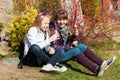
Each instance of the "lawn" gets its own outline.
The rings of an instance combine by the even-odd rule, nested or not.
[[[105,60],[110,58],[111,56],[116,55],[117,57],[115,62],[111,65],[109,69],[104,72],[103,76],[100,77],[94,76],[94,74],[85,68],[81,65],[78,64],[75,60],[71,60],[69,61],[65,64],[62,64],[68,68],[68,70],[66,72],[62,73],[44,73],[40,72],[39,73],[40,69],[39,67],[34,67],[24,66],[24,68],[22,69],[18,69],[17,67],[17,63],[18,65],[16,58],[19,55],[16,55],[16,53],[11,54],[7,56],[4,56],[6,57],[0,55],[1,60],[0,61],[0,71],[1,77],[0,75],[0,80],[120,80],[120,59],[119,61],[120,55],[119,57],[120,53],[120,43],[116,43],[113,41],[108,41],[98,44],[99,43],[95,43],[91,41],[90,48],[94,51],[96,55]],[[9,58],[7,57],[14,58],[11,60],[16,60],[16,62],[16,64],[9,65],[8,63],[4,64],[2,62],[5,58]],[[8,61],[8,62],[12,63],[10,62],[15,62],[15,61]]]
[[[94,74],[82,66],[77,63],[76,61],[72,60],[67,62],[67,66],[66,64],[64,65],[68,67],[68,70],[66,72],[57,74],[53,73],[45,73],[43,74],[48,74],[48,75],[43,77],[42,80],[120,80],[120,59],[119,61],[120,55],[120,44],[116,43],[112,41],[107,41],[105,44],[99,45],[94,46],[92,50],[96,53],[96,55],[103,59],[109,59],[111,56],[116,55],[117,57],[115,62],[111,65],[109,69],[104,72],[103,76],[99,77],[92,75]]]

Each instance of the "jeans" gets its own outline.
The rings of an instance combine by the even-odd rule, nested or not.
[[[56,49],[55,54],[53,56],[49,56],[48,53],[46,53],[45,51],[39,47],[38,45],[34,44],[30,48],[27,55],[26,55],[26,58],[28,56],[28,58],[27,58],[28,60],[27,61],[30,61],[31,60],[31,61],[34,60],[35,57],[37,62],[40,65],[41,61],[44,61],[45,63],[50,63],[50,64],[55,65],[59,60],[61,58],[61,55],[63,53],[63,49],[61,48]],[[31,62],[30,64],[32,64]],[[31,55],[31,54],[33,54]],[[32,56],[32,55],[34,55]],[[30,55],[31,55],[31,56]],[[32,57],[32,58],[31,58]]]
[[[78,55],[79,54],[83,53],[87,48],[88,47],[84,44],[78,44],[77,46],[63,53],[62,54],[61,60],[60,58],[59,62],[64,62],[71,59],[72,58]]]

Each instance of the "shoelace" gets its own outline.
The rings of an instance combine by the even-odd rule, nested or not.
[[[111,58],[107,61],[107,65],[108,65],[113,61],[113,57]]]
[[[56,66],[62,68],[62,65],[58,64],[56,64]]]

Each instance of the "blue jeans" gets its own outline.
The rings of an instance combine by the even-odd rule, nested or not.
[[[60,60],[61,56],[62,52],[63,54],[63,49],[62,48],[58,48],[55,52],[56,53],[52,56],[49,56],[48,53],[47,53],[37,45],[35,44],[31,46],[29,50],[27,55],[25,56],[29,58],[27,58],[28,64],[35,64],[33,63],[29,63],[34,60],[35,60],[35,57],[37,62],[40,66],[41,61],[44,61],[45,63],[49,63],[53,65],[54,65]]]
[[[60,62],[64,62],[71,59],[72,58],[79,54],[83,53],[87,48],[88,47],[84,44],[77,44],[79,45],[63,53],[62,52],[62,56],[60,60],[58,61]]]

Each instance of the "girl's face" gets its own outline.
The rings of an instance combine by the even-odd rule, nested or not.
[[[61,20],[57,20],[57,22],[60,28],[61,27],[62,28],[66,26],[68,22],[68,20],[66,19],[59,19]]]
[[[44,31],[47,31],[49,26],[50,20],[50,18],[48,17],[43,17],[43,19],[42,19],[40,28]]]

